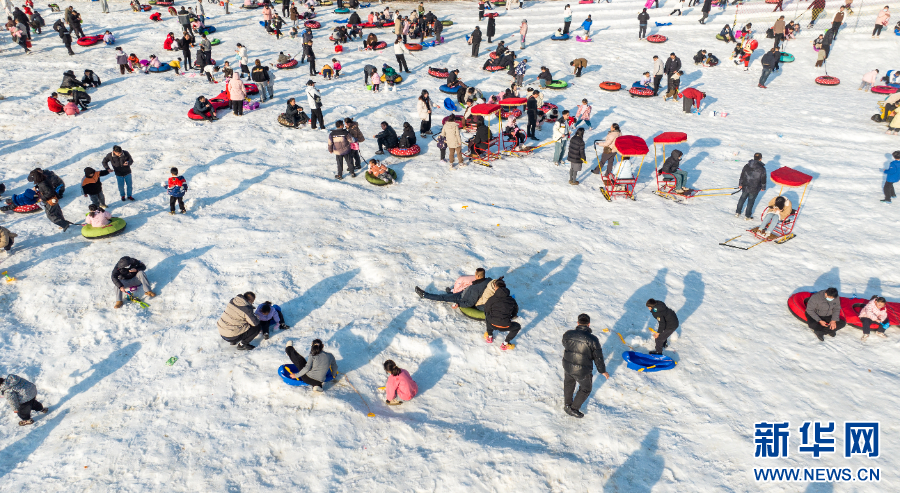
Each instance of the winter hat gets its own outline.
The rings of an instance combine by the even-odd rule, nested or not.
[[[312,80],[308,80],[306,85],[311,86],[309,85],[313,85],[316,83]]]
[[[44,181],[44,177],[40,168],[36,168],[28,174],[28,181],[33,182],[36,184]]]
[[[87,167],[83,169],[86,177],[92,177],[96,171],[91,167]]]

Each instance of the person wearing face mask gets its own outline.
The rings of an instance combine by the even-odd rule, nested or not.
[[[827,289],[813,294],[808,300],[806,308],[806,312],[807,324],[819,340],[824,342],[824,335],[827,333],[830,337],[835,337],[837,331],[845,326],[846,322],[840,319],[840,304],[838,290],[832,286]]]
[[[663,302],[650,298],[645,304],[658,323],[658,327],[657,332],[652,335],[656,339],[654,351],[650,351],[649,354],[662,355],[662,349],[668,347],[668,339],[676,330],[679,326],[679,321],[676,313]]]

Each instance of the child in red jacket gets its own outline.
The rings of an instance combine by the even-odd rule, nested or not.
[[[64,114],[64,107],[62,103],[57,99],[58,95],[55,91],[47,99],[48,107],[50,111],[59,114]]]

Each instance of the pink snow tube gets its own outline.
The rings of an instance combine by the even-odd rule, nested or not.
[[[662,43],[666,41],[667,41],[667,37],[658,34],[654,34],[646,37],[647,41],[653,43]]]
[[[871,93],[882,94],[893,94],[900,90],[896,87],[890,86],[875,86],[871,88]]]

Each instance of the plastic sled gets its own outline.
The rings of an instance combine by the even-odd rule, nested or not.
[[[627,351],[622,353],[622,357],[627,363],[627,368],[641,372],[655,372],[673,369],[678,364],[672,358],[664,355],[654,355],[641,353],[633,351]]]
[[[294,386],[310,386],[301,380],[292,378],[288,373],[288,370],[293,373],[299,372],[299,370],[294,364],[287,364],[279,367],[278,374],[287,385]],[[326,376],[325,382],[329,382],[335,380],[330,369],[329,370]]]

